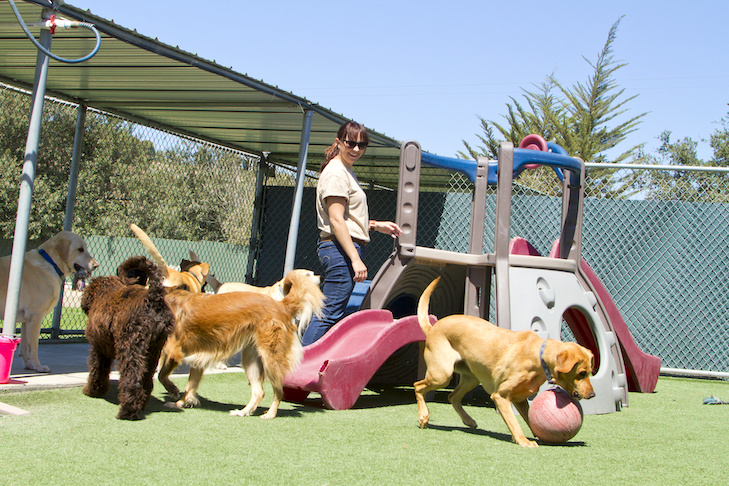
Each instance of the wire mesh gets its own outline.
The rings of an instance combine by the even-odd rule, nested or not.
[[[128,228],[134,222],[148,233],[170,266],[190,258],[190,250],[209,264],[216,279],[268,285],[281,278],[290,229],[296,172],[294,167],[266,164],[257,157],[135,123],[90,109],[87,115],[72,230],[86,238],[91,252],[101,264],[95,275],[110,275],[126,257],[147,253]],[[601,183],[588,184],[584,207],[583,256],[609,291],[641,350],[661,357],[665,367],[729,372],[729,245],[729,176],[709,170],[691,175],[677,171],[613,170],[607,177],[601,169],[588,169]],[[30,249],[62,229],[78,106],[49,98],[44,111],[28,243]],[[447,187],[421,192],[418,216],[417,245],[461,252],[468,251],[473,186],[464,176],[453,174]],[[7,177],[0,179],[2,214],[0,221],[0,255],[10,255],[30,101],[27,93],[5,85],[0,86],[0,165]],[[542,188],[519,177],[513,186],[511,236],[524,236],[541,254],[548,254],[559,232],[560,197],[552,188]],[[306,174],[294,267],[319,271],[314,196],[317,174]],[[66,339],[82,335],[86,319],[78,307],[81,293],[72,289],[69,277],[63,293],[61,328],[53,330],[47,317],[42,337]],[[395,220],[397,199],[396,191],[364,180],[372,219]],[[374,233],[364,260],[372,277],[394,249],[393,239]],[[493,194],[488,197],[484,227],[484,252],[493,252],[495,203]],[[632,190],[621,194],[605,187],[629,180]],[[562,338],[570,339],[568,329]]]

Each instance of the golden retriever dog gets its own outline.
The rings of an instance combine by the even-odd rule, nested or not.
[[[43,320],[57,304],[62,286],[66,277],[74,273],[81,278],[86,278],[99,265],[89,253],[85,241],[76,234],[66,231],[62,231],[43,243],[38,248],[25,252],[17,314],[17,322],[22,322],[21,333],[20,355],[24,361],[25,368],[39,372],[51,372],[49,368],[41,364],[38,357],[38,342]],[[4,315],[7,292],[11,256],[0,257],[0,307]]]
[[[454,372],[460,373],[460,382],[447,397],[465,425],[474,428],[478,425],[464,410],[461,403],[465,394],[480,383],[490,396],[512,435],[513,441],[524,447],[537,447],[538,443],[526,438],[512,409],[513,404],[528,425],[529,397],[535,394],[547,379],[562,387],[575,399],[588,399],[595,396],[590,380],[593,364],[593,355],[589,350],[575,343],[566,343],[551,339],[543,340],[534,331],[513,331],[501,328],[477,317],[462,315],[452,315],[441,319],[431,326],[428,316],[429,299],[440,278],[436,278],[426,289],[419,300],[417,312],[419,323],[426,336],[424,358],[427,369],[424,379],[414,384],[420,427],[425,429],[429,420],[429,412],[425,399],[425,393],[447,386]]]
[[[286,374],[293,370],[300,360],[303,352],[294,322],[296,316],[320,313],[323,303],[323,293],[312,280],[295,273],[290,273],[285,277],[286,296],[279,302],[264,294],[252,292],[235,292],[223,294],[197,294],[181,289],[171,290],[166,299],[176,317],[175,329],[165,345],[163,352],[164,357],[158,378],[173,398],[179,398],[179,391],[168,377],[183,360],[190,365],[190,373],[183,397],[170,406],[178,408],[199,406],[196,392],[206,368],[241,352],[241,364],[251,385],[251,399],[244,409],[230,411],[231,415],[248,416],[254,412],[264,397],[263,380],[267,377],[274,391],[273,403],[262,418],[270,419],[275,417],[283,394],[283,383]]]
[[[288,291],[286,285],[286,276],[273,285],[266,287],[259,287],[243,283],[235,282],[228,282],[220,284],[214,292],[219,294],[242,291],[251,292],[257,292],[268,296],[278,301],[282,301]],[[321,282],[320,277],[310,270],[304,269],[294,269],[289,272],[293,279],[293,274],[299,275],[303,278],[310,278],[318,287]],[[313,316],[312,314],[297,317],[298,336],[301,339]]]
[[[169,266],[146,233],[134,224],[130,224],[130,228],[140,240],[147,251],[155,262],[163,269],[164,275],[164,286],[171,288],[177,287],[183,285],[193,292],[201,292],[202,288],[205,284],[207,276],[209,272],[209,263],[204,263],[199,261],[194,253],[190,251],[191,261],[183,259],[180,265],[180,271]]]

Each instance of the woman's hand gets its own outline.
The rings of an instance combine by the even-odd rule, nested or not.
[[[390,221],[379,221],[371,220],[370,225],[371,229],[378,232],[392,236],[394,238],[401,235],[402,231],[400,227],[395,223]]]
[[[357,260],[352,260],[352,267],[354,271],[354,275],[353,280],[356,282],[364,282],[367,278],[367,269],[365,265],[360,258],[355,259]]]

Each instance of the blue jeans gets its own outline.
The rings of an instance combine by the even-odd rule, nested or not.
[[[325,297],[324,307],[320,318],[314,317],[302,337],[302,345],[306,346],[318,340],[337,322],[343,317],[349,299],[354,288],[354,272],[350,261],[337,241],[321,241],[318,245],[318,256],[323,269],[323,282],[322,291]],[[355,243],[360,258],[364,258],[365,247]]]

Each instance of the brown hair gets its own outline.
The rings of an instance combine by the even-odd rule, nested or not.
[[[356,141],[360,138],[369,145],[370,140],[366,129],[363,125],[353,121],[350,121],[342,125],[341,125],[337,133],[337,138],[342,141],[347,140],[352,140]],[[325,152],[325,158],[321,165],[320,171],[323,171],[329,161],[339,154],[339,148],[335,140],[332,145],[327,148]]]

